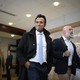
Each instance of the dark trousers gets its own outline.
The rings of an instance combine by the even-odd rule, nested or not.
[[[44,62],[41,66],[39,63],[31,62],[30,61],[30,66],[28,70],[27,71],[28,80],[48,80],[48,75],[47,68],[47,64],[45,63]]]
[[[7,65],[6,70],[6,72],[7,80],[11,80],[10,70]]]

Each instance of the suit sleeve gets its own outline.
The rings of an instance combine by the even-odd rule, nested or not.
[[[80,56],[79,58],[78,54],[76,50],[76,45],[75,47],[74,43],[72,43],[74,47],[74,54],[75,52],[74,58],[76,58],[75,60],[76,60],[77,67],[80,68]],[[77,57],[75,57],[75,56],[76,56]]]
[[[20,65],[23,65],[24,67],[24,65],[27,60],[24,55],[25,55],[24,51],[25,41],[27,41],[26,36],[27,33],[25,33],[19,43],[16,51],[18,60]]]
[[[54,50],[53,56],[58,59],[60,59],[64,58],[63,54],[67,49],[64,48],[60,40],[61,39],[56,39],[52,41],[54,42],[52,44],[53,48],[53,52]]]

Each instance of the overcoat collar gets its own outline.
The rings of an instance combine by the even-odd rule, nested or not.
[[[35,34],[36,28],[34,26],[30,31],[29,33],[33,35]],[[43,32],[45,35],[50,35],[50,34],[44,27]]]

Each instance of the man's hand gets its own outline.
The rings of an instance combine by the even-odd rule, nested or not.
[[[28,69],[30,65],[30,62],[28,60],[25,64],[25,67]]]
[[[9,69],[12,67],[8,66],[8,70]]]
[[[70,52],[68,50],[64,52],[63,56],[68,57],[70,56]]]

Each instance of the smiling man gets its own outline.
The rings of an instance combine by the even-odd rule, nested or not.
[[[45,29],[46,23],[46,17],[44,15],[40,14],[35,18],[35,25],[31,30],[31,31],[24,34],[18,46],[17,51],[17,57],[19,61],[21,67],[20,70],[19,80],[27,80],[26,78],[28,78],[28,80],[46,80],[48,79],[48,74],[51,69],[52,65],[52,56],[53,58],[52,53],[52,39],[49,37],[50,33]]]

